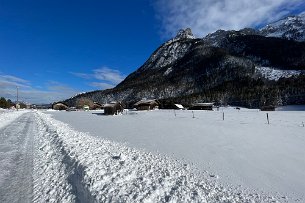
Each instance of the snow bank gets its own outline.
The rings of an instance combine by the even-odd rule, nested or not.
[[[28,111],[22,110],[16,111],[12,110],[8,110],[2,111],[1,109],[0,114],[0,128],[1,128],[7,125],[19,117],[26,112]]]
[[[124,145],[103,139],[93,137],[88,134],[75,131],[66,124],[51,118],[51,116],[38,112],[37,117],[46,133],[41,133],[37,138],[36,143],[40,146],[38,159],[36,161],[35,191],[39,193],[35,198],[36,202],[43,201],[54,201],[67,202],[71,201],[102,202],[274,202],[275,198],[260,194],[249,194],[243,191],[239,188],[227,187],[225,188],[217,183],[215,174],[211,177],[205,173],[201,173],[193,168],[189,165],[166,157],[131,148]]]

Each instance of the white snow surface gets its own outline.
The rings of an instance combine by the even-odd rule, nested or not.
[[[303,72],[299,70],[283,70],[277,69],[270,67],[256,67],[256,71],[261,74],[262,74],[263,77],[270,80],[274,80],[276,81],[280,79],[281,78],[288,78],[293,76],[297,76],[301,74]]]
[[[305,15],[304,13],[298,16],[289,16],[285,18],[274,23],[272,23],[268,25],[261,29],[259,30],[268,37],[281,37],[289,39],[293,39],[299,41],[304,41],[305,39],[305,34],[304,30],[305,26]]]
[[[19,117],[26,112],[28,111],[24,110],[15,111],[17,110],[11,110],[1,109],[0,114],[0,128],[1,128],[7,125]]]
[[[68,202],[74,201],[87,202],[205,202],[274,202],[276,198],[256,193],[248,193],[240,188],[228,187],[223,187],[215,181],[218,176],[200,172],[190,165],[164,156],[129,147],[123,144],[91,136],[87,133],[78,132],[74,130],[66,124],[56,120],[45,114],[40,113],[37,118],[47,133],[42,133],[37,137],[40,148],[40,153],[35,163],[35,202],[55,201]]]
[[[25,201],[30,199],[34,202],[225,202],[304,202],[305,181],[305,142],[304,111],[269,112],[270,124],[266,123],[266,112],[245,109],[223,108],[218,111],[179,111],[167,110],[145,111],[126,111],[127,114],[116,116],[104,116],[102,111],[83,111],[73,112],[59,111],[49,112],[25,111],[0,113],[0,121],[8,120],[6,124],[0,127],[0,137],[6,143],[0,143],[0,173],[6,182],[0,182],[0,194],[8,194],[0,197],[4,202]],[[15,164],[14,159],[19,160],[19,155],[23,158]],[[7,184],[9,188],[1,188]]]
[[[54,118],[67,123],[76,130],[89,133],[93,137],[82,139],[80,135],[76,140],[81,140],[86,150],[91,146],[95,149],[85,156],[86,152],[74,152],[84,154],[87,163],[83,163],[90,168],[97,162],[89,160],[90,154],[98,154],[102,156],[98,151],[109,151],[105,157],[98,162],[103,165],[111,156],[115,157],[121,155],[123,162],[133,169],[122,168],[117,166],[119,171],[137,171],[141,168],[142,172],[137,172],[134,178],[151,171],[155,175],[143,176],[143,180],[153,177],[158,177],[166,171],[171,171],[170,175],[161,176],[163,180],[170,181],[159,187],[159,194],[153,197],[153,202],[164,200],[174,187],[173,179],[178,180],[180,176],[193,177],[193,180],[178,185],[177,196],[168,195],[176,200],[185,196],[178,196],[182,191],[188,191],[182,194],[189,194],[184,198],[195,199],[204,198],[208,201],[216,202],[220,195],[223,201],[235,202],[230,198],[247,198],[256,202],[267,202],[276,199],[281,202],[304,202],[305,181],[305,160],[303,156],[305,152],[305,128],[302,124],[305,120],[305,111],[277,112],[268,112],[270,120],[270,125],[267,124],[266,113],[256,110],[225,108],[218,111],[194,111],[195,119],[192,115],[192,111],[159,110],[155,111],[128,111],[128,115],[114,116],[105,116],[101,112],[57,112],[51,113]],[[220,184],[221,189],[217,189],[216,196],[212,196],[205,188],[215,188],[211,179],[217,179],[215,184]],[[195,191],[199,194],[210,194],[196,197],[189,196],[190,191]],[[142,157],[141,161],[133,165],[133,156]],[[144,183],[147,188],[153,187],[147,182],[157,184],[154,179]],[[103,143],[108,143],[111,147],[103,148]],[[263,199],[250,199],[254,195]],[[69,127],[62,124],[64,132]],[[248,202],[245,200],[237,199],[236,202]],[[204,187],[196,187],[190,183],[197,185],[204,185]],[[236,197],[236,193],[241,192],[241,196]],[[223,122],[223,111],[226,116]],[[101,143],[98,146],[91,143]],[[92,174],[91,177],[100,176]],[[118,163],[112,160],[112,164]],[[193,174],[194,170],[199,172]]]

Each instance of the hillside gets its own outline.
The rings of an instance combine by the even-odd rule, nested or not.
[[[174,102],[181,103],[187,106],[194,102],[212,101],[216,103],[225,104],[239,105],[253,108],[268,105],[305,104],[305,44],[298,34],[296,39],[283,36],[275,37],[263,29],[259,30],[245,29],[238,31],[226,31],[220,30],[201,39],[194,37],[190,29],[179,30],[176,37],[161,45],[138,70],[132,73],[122,82],[112,89],[91,92],[79,95],[65,101],[68,105],[75,106],[79,99],[88,98],[95,102],[105,103],[115,100],[123,102],[126,107],[132,107],[133,103],[143,98],[155,98],[161,100],[161,108],[165,103]],[[276,27],[280,27],[280,23],[278,22]],[[286,24],[285,20],[279,21]]]

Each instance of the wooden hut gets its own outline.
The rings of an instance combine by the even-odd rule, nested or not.
[[[107,115],[116,115],[123,112],[124,109],[121,103],[117,102],[112,102],[108,104],[105,104],[104,107],[104,114]]]
[[[192,105],[189,109],[190,110],[213,110],[213,103],[196,103]]]
[[[68,109],[68,105],[64,104],[66,103],[60,102],[56,102],[58,103],[54,103],[52,106],[52,109],[57,110],[67,110]]]
[[[156,100],[141,100],[134,104],[134,107],[138,110],[152,110],[158,108],[159,104]]]

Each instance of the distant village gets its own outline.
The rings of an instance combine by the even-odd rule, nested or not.
[[[85,110],[83,111],[96,110],[104,110],[104,115],[115,115],[122,114],[124,110],[124,105],[120,102],[115,101],[104,104],[102,104],[85,99],[85,100],[79,102],[77,106],[73,107],[69,106],[63,102],[57,102],[52,105],[52,109],[57,110],[72,111]],[[191,105],[191,106],[187,108],[180,104],[173,103],[165,106],[160,107],[160,102],[155,99],[142,99],[134,104],[132,109],[139,111],[148,111],[158,109],[162,109],[185,110],[206,110],[211,111],[214,109],[219,111],[219,106],[212,103],[195,103]],[[260,109],[263,111],[273,111],[276,109],[272,106],[266,106]],[[236,107],[237,110],[241,108]]]

